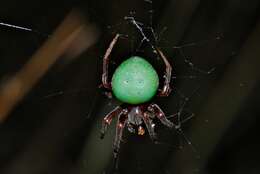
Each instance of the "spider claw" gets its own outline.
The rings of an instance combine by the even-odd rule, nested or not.
[[[152,138],[151,138],[154,144],[159,144],[158,138],[156,136]]]
[[[105,92],[105,95],[108,97],[106,98],[112,99],[112,93],[110,92]]]
[[[114,155],[114,157],[116,160],[119,152],[119,148],[115,147],[114,147],[113,151]]]
[[[103,132],[102,134],[101,132],[100,139],[104,139],[105,134]]]
[[[114,148],[114,153],[118,154],[116,153],[118,153],[118,149]]]

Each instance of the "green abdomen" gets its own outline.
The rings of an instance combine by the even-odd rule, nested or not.
[[[112,80],[112,90],[117,99],[123,102],[131,104],[137,104],[144,103],[150,100],[156,94],[159,84],[159,80],[158,75],[154,68],[153,68],[151,64],[144,59],[140,57],[134,56],[136,57],[131,57],[125,61],[118,67],[113,75]]]

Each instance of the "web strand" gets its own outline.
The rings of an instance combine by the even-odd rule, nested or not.
[[[195,66],[191,60],[186,56],[181,48],[178,49],[180,53],[184,59],[184,61],[187,65],[191,67],[191,69],[200,73],[205,74],[211,74],[214,70],[215,72],[215,67],[212,68],[208,70],[204,70],[199,68]]]
[[[10,24],[6,23],[0,22],[0,25],[7,27],[13,28],[21,30],[30,31],[34,31],[30,28],[28,28],[20,26]]]
[[[41,35],[45,37],[49,37],[50,35],[40,32],[31,28],[26,27],[22,26],[15,25],[7,23],[1,22],[0,21],[0,26],[9,27],[7,28],[12,28],[24,31],[27,31],[35,33],[39,35]]]
[[[182,129],[182,124],[186,122],[195,116],[195,114],[193,113],[188,117],[182,120],[181,117],[183,115],[183,111],[184,111],[186,106],[190,100],[197,92],[200,88],[201,87],[199,87],[195,89],[189,97],[184,96],[180,91],[176,89],[178,95],[181,95],[179,96],[185,100],[181,103],[181,104],[180,108],[176,114],[171,115],[167,117],[168,119],[171,118],[177,117],[177,124],[174,123],[174,127],[178,134],[180,134],[188,145],[189,145],[194,153],[199,154],[195,147],[189,139],[185,134]],[[181,148],[183,147],[181,146],[180,146]],[[198,156],[199,158],[199,155]]]

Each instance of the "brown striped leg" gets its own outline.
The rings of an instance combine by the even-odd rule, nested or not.
[[[161,122],[161,123],[170,128],[173,128],[174,126],[174,124],[166,118],[165,114],[164,113],[158,105],[153,103],[154,104],[150,104],[148,107],[148,111],[149,111],[155,115]]]
[[[106,52],[103,58],[103,67],[102,82],[103,87],[107,89],[111,90],[111,82],[108,81],[108,67],[109,65],[110,55],[114,46],[116,43],[120,35],[118,34],[117,33],[115,37],[114,37],[106,51]]]
[[[155,132],[154,131],[154,125],[152,124],[152,120],[150,118],[150,114],[149,112],[145,112],[143,116],[143,119],[149,134],[152,140],[152,141],[156,142],[157,141],[157,137]]]
[[[116,133],[113,145],[114,153],[114,158],[117,158],[117,154],[118,154],[120,148],[120,144],[122,139],[123,130],[124,130],[127,118],[127,113],[128,113],[127,109],[123,109],[121,113],[119,114],[117,122]]]
[[[166,67],[164,77],[165,81],[164,79],[164,84],[163,88],[159,90],[159,92],[158,96],[168,96],[170,94],[171,90],[170,84],[171,78],[171,74],[172,68],[166,57],[165,57],[163,53],[159,48],[155,48],[155,49],[157,53],[164,62]]]
[[[107,129],[111,122],[114,116],[115,117],[117,116],[124,111],[123,110],[120,106],[117,106],[117,107],[105,116],[102,123],[101,133],[101,137],[99,138],[103,139],[106,131],[107,131]]]

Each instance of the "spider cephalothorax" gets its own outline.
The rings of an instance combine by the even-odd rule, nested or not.
[[[125,127],[127,127],[130,132],[142,135],[146,132],[142,125],[145,125],[152,140],[156,142],[156,137],[153,120],[156,117],[167,127],[171,128],[175,125],[167,119],[164,113],[157,104],[149,102],[153,98],[156,93],[160,96],[168,96],[171,91],[170,85],[171,73],[172,68],[167,59],[159,48],[154,49],[159,56],[164,61],[166,68],[164,76],[164,84],[162,89],[158,89],[159,85],[159,81],[158,74],[149,62],[142,58],[137,56],[131,57],[123,62],[115,71],[112,78],[112,82],[108,82],[108,72],[109,56],[120,35],[118,33],[110,44],[103,59],[103,63],[102,86],[114,94],[116,98],[124,103],[114,109],[104,117],[101,132],[101,138],[103,138],[105,133],[113,118],[113,117],[117,117],[117,124],[116,133],[114,141],[114,156],[116,157],[120,147],[120,142],[122,138],[122,134]]]

